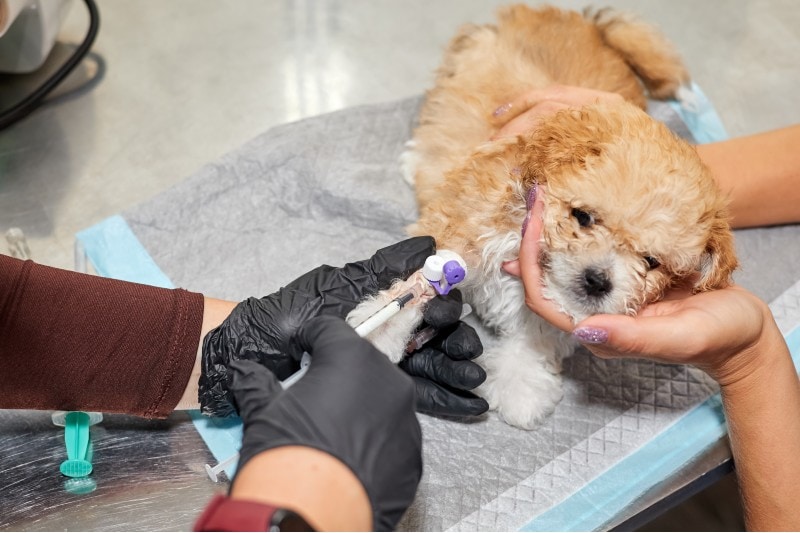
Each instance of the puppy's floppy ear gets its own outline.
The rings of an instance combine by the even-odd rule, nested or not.
[[[554,171],[565,166],[576,169],[585,168],[586,161],[591,157],[599,157],[602,152],[602,145],[609,139],[611,128],[594,106],[587,106],[581,109],[570,109],[561,111],[546,119],[528,136],[520,141],[522,145],[521,150],[523,175],[540,183],[545,183]]]
[[[712,227],[709,238],[700,265],[700,276],[692,291],[696,293],[727,287],[731,282],[731,275],[738,266],[735,251],[734,239],[725,215],[719,212]]]

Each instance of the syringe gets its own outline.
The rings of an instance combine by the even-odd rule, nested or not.
[[[210,479],[214,482],[218,482],[218,474],[222,471],[229,466],[233,465],[233,463],[239,459],[239,453],[235,453],[235,454],[224,460],[218,463],[216,466],[212,467],[208,464],[205,464],[205,468],[208,475]]]
[[[355,330],[361,338],[368,335],[395,315],[409,302],[415,298],[414,291],[408,291],[390,302],[378,312],[374,314],[356,327]]]

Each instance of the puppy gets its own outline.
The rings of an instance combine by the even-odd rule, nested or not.
[[[645,113],[646,91],[654,98],[673,98],[688,82],[687,72],[672,46],[655,29],[631,17],[606,11],[580,14],[549,7],[534,9],[521,5],[501,9],[497,25],[463,27],[447,48],[434,88],[428,92],[409,150],[403,157],[406,175],[414,184],[420,211],[419,221],[409,229],[412,234],[434,236],[438,246],[456,251],[466,260],[471,274],[461,288],[484,323],[494,329],[501,340],[479,359],[489,376],[478,391],[507,423],[529,430],[550,413],[563,394],[559,374],[563,357],[574,352],[574,341],[526,308],[522,282],[500,270],[503,262],[518,258],[527,194],[537,184],[546,187],[540,261],[546,295],[576,321],[597,313],[635,314],[642,306],[660,299],[667,288],[691,278],[696,292],[726,287],[737,264],[725,200],[693,148]],[[554,84],[575,85],[619,93],[625,101],[559,112],[522,137],[488,142],[496,130],[491,121],[493,109],[527,91]]]

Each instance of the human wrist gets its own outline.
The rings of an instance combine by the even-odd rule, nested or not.
[[[287,291],[282,289],[278,292],[260,298],[250,297],[232,306],[227,316],[203,338],[200,363],[201,367],[198,385],[198,394],[201,413],[209,416],[226,417],[236,414],[237,410],[228,386],[230,365],[235,361],[251,360],[265,367],[280,380],[288,377],[299,369],[300,352],[290,342],[293,330],[310,317],[292,310],[302,306],[307,296],[295,294],[286,295]],[[304,306],[302,313],[310,313],[311,306]]]
[[[364,487],[349,467],[328,453],[307,446],[285,446],[261,452],[245,463],[238,472],[231,488],[230,498],[261,502],[292,510],[300,515],[317,530],[345,530],[356,531],[373,529],[372,508]]]
[[[756,338],[742,347],[729,357],[723,359],[707,371],[719,384],[724,393],[736,393],[741,390],[748,390],[761,381],[778,367],[785,363],[786,355],[786,349],[784,339],[767,306],[762,303],[762,321],[759,334]]]
[[[202,514],[195,523],[193,531],[315,531],[311,525],[300,515],[292,510],[267,503],[230,498],[218,493],[206,506]]]
[[[199,405],[198,396],[198,384],[201,373],[201,364],[202,346],[203,340],[209,331],[217,327],[226,319],[237,304],[238,303],[234,302],[204,297],[203,317],[199,339],[197,339],[197,352],[193,368],[181,398],[175,408],[177,410],[198,409]]]

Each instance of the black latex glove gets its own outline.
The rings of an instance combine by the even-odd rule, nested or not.
[[[435,253],[435,241],[430,237],[415,237],[379,250],[369,259],[348,264],[339,268],[323,265],[305,274],[274,293],[262,298],[250,298],[237,305],[226,320],[206,336],[203,343],[202,368],[198,394],[202,412],[212,416],[228,416],[234,414],[226,382],[230,362],[236,360],[251,360],[259,362],[274,373],[281,381],[299,369],[299,359],[302,352],[292,340],[299,327],[311,318],[321,315],[331,315],[343,318],[364,298],[390,286],[393,280],[407,277],[423,266],[425,259]]]
[[[417,410],[427,414],[459,417],[480,415],[488,410],[488,402],[469,391],[486,381],[485,370],[470,360],[482,354],[483,347],[476,331],[469,325],[459,320],[463,304],[462,294],[455,288],[448,295],[436,297],[429,302],[424,312],[422,329],[430,325],[439,330],[439,334],[428,343],[398,364],[401,368],[413,377],[416,386]]]
[[[410,379],[367,341],[361,338],[342,319],[327,316],[310,319],[300,330],[297,339],[298,345],[312,355],[312,362],[306,375],[289,389],[283,390],[274,374],[254,361],[235,361],[231,363],[231,389],[244,424],[244,432],[238,471],[256,454],[273,448],[290,445],[308,446],[328,453],[346,464],[362,483],[371,502],[374,530],[392,530],[412,502],[422,473],[421,429],[414,413],[414,388]]]

